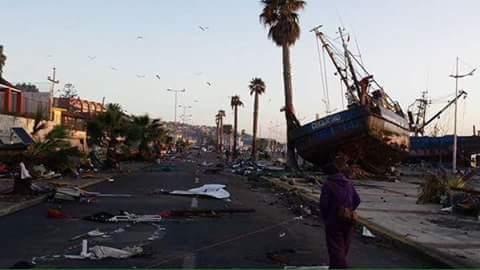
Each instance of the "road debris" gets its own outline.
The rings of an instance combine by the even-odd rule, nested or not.
[[[159,215],[138,215],[124,211],[123,211],[118,215],[114,215],[110,213],[106,212],[99,212],[95,214],[83,218],[86,220],[105,223],[129,222],[133,223],[154,222],[158,222],[162,220],[162,217]]]
[[[365,226],[363,226],[362,229],[362,236],[364,237],[371,238],[375,238],[375,235]]]
[[[61,210],[53,208],[49,208],[47,211],[47,217],[50,218],[57,219],[61,219],[66,218],[66,216]]]
[[[223,214],[246,213],[251,213],[255,212],[255,209],[249,208],[227,208],[225,209],[198,209],[176,210],[167,210],[160,212],[160,216],[164,218],[179,218],[199,216],[200,217],[217,217]]]
[[[66,200],[73,201],[77,200],[82,201],[86,201],[90,202],[92,198],[99,197],[122,198],[128,198],[133,196],[130,194],[106,194],[98,192],[91,192],[75,187],[58,187],[57,189],[56,187],[54,198],[58,200]]]
[[[165,194],[185,196],[201,196],[214,198],[219,199],[227,199],[230,197],[230,193],[224,189],[227,186],[220,184],[207,184],[200,187],[194,188],[187,190],[179,190],[169,191],[162,189],[154,191],[154,194]]]
[[[73,255],[67,254],[63,256],[67,259],[84,259],[99,260],[107,258],[124,259],[139,255],[143,253],[143,248],[138,246],[126,247],[121,249],[105,246],[96,245],[91,248],[88,248],[88,244],[87,240],[82,240],[82,249],[80,255]]]

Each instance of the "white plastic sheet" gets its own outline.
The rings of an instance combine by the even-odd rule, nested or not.
[[[374,238],[375,236],[367,227],[363,226],[362,231],[362,236],[369,238]]]
[[[29,172],[26,168],[25,164],[22,161],[20,164],[20,173],[21,179],[27,179],[32,178],[32,177]]]
[[[190,196],[195,195],[212,197],[218,199],[226,199],[230,197],[230,193],[228,191],[224,189],[227,186],[220,184],[207,184],[200,187],[187,190],[177,190],[170,192],[170,194],[175,195],[186,195]]]

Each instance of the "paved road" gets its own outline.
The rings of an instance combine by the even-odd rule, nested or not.
[[[93,186],[90,190],[108,193],[134,193],[134,198],[103,198],[91,204],[73,202],[55,203],[45,203],[9,216],[0,218],[0,233],[2,241],[2,251],[0,255],[0,267],[8,267],[21,260],[29,261],[34,257],[41,257],[36,261],[40,266],[91,267],[120,266],[125,267],[257,267],[280,267],[284,264],[293,265],[324,265],[328,262],[322,226],[318,220],[313,219],[295,220],[295,215],[282,203],[274,203],[280,196],[268,188],[256,188],[252,190],[246,182],[240,178],[226,175],[206,175],[198,171],[196,164],[176,161],[177,170],[171,172],[147,171],[117,178],[113,183],[106,182]],[[188,209],[192,207],[205,208],[256,208],[256,213],[236,214],[213,218],[169,219],[159,223],[166,229],[160,232],[157,227],[147,224],[138,224],[127,227],[123,224],[105,224],[86,221],[79,218],[101,211],[117,213],[120,209],[139,214],[156,214],[163,210],[176,209]],[[440,266],[429,260],[375,240],[363,239],[358,236],[354,239],[350,257],[352,264],[357,267],[413,267]],[[113,233],[110,238],[89,238],[90,245],[98,244],[120,248],[135,245],[143,245],[147,256],[125,259],[107,259],[99,261],[83,260],[67,260],[54,255],[71,254],[80,254],[80,240],[70,241],[72,237],[97,228],[102,231],[112,232],[120,227],[124,228],[125,232]],[[232,195],[231,202],[211,199],[158,195],[150,195],[151,191],[156,188],[175,189],[185,189],[208,183],[216,183],[225,184]],[[50,219],[46,217],[47,208],[59,205],[70,218],[64,219]],[[152,241],[147,239],[157,232],[160,237]]]

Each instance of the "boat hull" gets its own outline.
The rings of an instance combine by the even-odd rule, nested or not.
[[[321,166],[331,161],[333,157],[340,153],[349,157],[350,160],[362,166],[366,169],[373,172],[379,172],[383,171],[388,167],[398,162],[407,156],[410,146],[408,121],[406,119],[390,111],[381,109],[374,111],[364,107],[357,107],[330,115],[305,125],[295,130],[290,134],[296,148],[298,154],[304,159],[314,164]]]
[[[409,156],[409,161],[414,162],[419,162],[423,161],[432,162],[451,162],[453,158],[453,143],[454,139],[453,135],[446,135],[448,136],[436,137],[430,137],[426,136],[422,137],[411,137],[411,150]],[[463,166],[469,166],[473,155],[480,155],[480,136],[458,136],[457,139],[457,163]]]

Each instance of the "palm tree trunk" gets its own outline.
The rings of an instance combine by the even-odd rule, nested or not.
[[[258,92],[255,92],[254,103],[253,122],[253,130],[252,147],[252,151],[251,156],[252,160],[256,160],[256,143],[257,135],[258,115],[258,99],[259,97]]]
[[[238,117],[238,107],[237,104],[234,108],[234,129],[233,140],[234,138],[232,154],[232,159],[235,159],[237,156],[237,135]]]
[[[283,68],[284,89],[285,95],[285,113],[287,128],[287,165],[294,170],[298,170],[298,165],[295,153],[295,149],[290,137],[290,132],[293,128],[294,124],[291,117],[294,113],[294,110],[292,96],[293,89],[292,85],[291,72],[290,53],[288,45],[285,44],[282,46]]]

